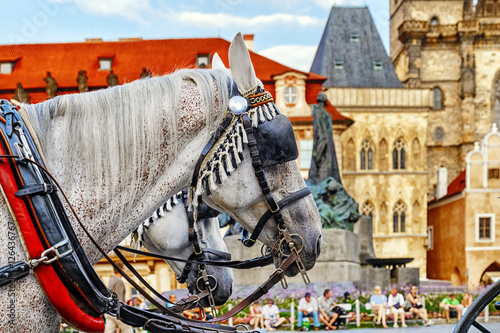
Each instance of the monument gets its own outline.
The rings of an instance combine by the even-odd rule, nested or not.
[[[115,75],[112,69],[111,69],[109,74],[108,75],[106,79],[107,81],[108,87],[111,87],[116,86],[120,83],[118,83],[118,79],[116,75],[116,73]]]
[[[30,101],[30,96],[28,92],[22,87],[21,83],[17,83],[17,87],[14,94],[13,99],[23,103],[29,103]]]
[[[87,80],[88,80],[87,74],[85,70],[79,70],[78,75],[76,80],[78,85],[78,89],[80,93],[87,92],[88,90]]]

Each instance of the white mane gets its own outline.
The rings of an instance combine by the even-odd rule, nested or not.
[[[170,75],[139,80],[124,85],[93,92],[81,94],[62,95],[43,103],[32,105],[24,105],[46,155],[57,156],[54,152],[59,151],[65,160],[61,176],[66,183],[78,178],[87,189],[98,190],[105,183],[114,192],[107,194],[112,197],[129,189],[131,198],[120,197],[121,202],[130,204],[134,202],[132,189],[138,190],[139,185],[146,183],[153,187],[156,179],[161,173],[159,160],[167,151],[176,157],[178,149],[177,133],[182,89],[190,89],[199,94],[192,105],[203,110],[206,117],[204,121],[212,133],[224,114],[221,110],[227,110],[228,101],[231,93],[227,86],[232,83],[232,79],[226,72],[218,70],[181,70]],[[47,161],[50,167],[51,162],[58,166],[58,162]],[[169,143],[168,147],[162,146],[165,142]],[[102,202],[110,202],[108,197]],[[220,115],[214,120],[215,114]],[[189,105],[189,101],[182,102]]]

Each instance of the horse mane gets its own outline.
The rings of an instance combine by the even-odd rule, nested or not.
[[[129,204],[137,203],[137,199],[132,192],[129,197],[122,197],[126,190],[137,189],[146,182],[150,188],[140,190],[147,190],[154,187],[158,176],[164,173],[160,160],[167,152],[175,157],[180,149],[178,139],[178,111],[180,107],[182,89],[189,89],[187,93],[199,94],[193,102],[193,106],[203,110],[206,119],[201,119],[210,130],[206,132],[206,142],[224,115],[223,110],[227,110],[233,79],[227,71],[217,70],[185,69],[165,76],[142,79],[127,84],[88,93],[62,95],[42,103],[31,105],[22,105],[28,114],[46,156],[64,156],[64,169],[60,170],[60,176],[66,183],[78,178],[90,192],[99,190],[105,182],[113,192],[103,199],[102,204],[121,194],[120,201]],[[57,164],[58,162],[47,161],[50,170],[51,162]],[[103,209],[102,205],[97,204],[97,209]]]

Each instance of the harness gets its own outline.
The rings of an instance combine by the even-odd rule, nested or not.
[[[232,309],[219,317],[202,322],[185,318],[168,308],[144,291],[137,283],[115,264],[93,239],[69,205],[76,219],[93,244],[118,272],[149,301],[154,305],[161,314],[142,310],[122,304],[112,292],[102,283],[79,244],[56,190],[60,187],[47,170],[32,138],[16,108],[6,100],[1,100],[0,127],[0,157],[9,163],[0,162],[0,182],[3,193],[19,229],[29,261],[12,263],[0,269],[0,287],[28,275],[30,269],[35,272],[47,296],[60,316],[75,328],[88,332],[102,332],[104,328],[102,314],[109,312],[128,325],[145,328],[152,332],[187,332],[200,333],[210,331],[236,332],[236,328],[214,323],[228,319],[268,292],[270,288],[280,281],[287,288],[284,272],[295,262],[305,282],[310,282],[299,254],[303,247],[303,241],[299,234],[290,234],[281,213],[282,208],[310,194],[311,190],[306,187],[276,202],[271,193],[265,174],[266,167],[297,159],[298,152],[291,124],[274,106],[271,95],[260,88],[255,95],[249,96],[250,108],[245,108],[241,114],[228,113],[205,147],[196,165],[190,196],[194,207],[199,206],[200,182],[209,191],[209,185],[216,185],[208,179],[200,179],[200,171],[204,171],[209,165],[202,168],[205,158],[231,125],[242,127],[249,147],[254,171],[269,208],[260,219],[251,236],[242,240],[245,246],[253,246],[266,223],[273,217],[277,224],[279,232],[274,245],[267,250],[267,255],[251,260],[229,262],[208,260],[206,256],[209,251],[203,251],[197,242],[194,226],[197,217],[195,208],[189,234],[196,254],[202,256],[184,260],[187,264],[210,265],[238,268],[249,268],[266,265],[272,262],[272,254],[280,255],[285,258],[278,269],[255,291]],[[197,281],[197,287],[209,293],[213,286],[207,274]],[[125,248],[118,247],[114,250],[117,256],[124,259],[120,252]],[[221,167],[231,169],[232,160],[226,161]],[[285,137],[281,135],[281,140],[273,140],[277,134],[285,130]],[[133,266],[125,261],[126,267],[134,273]],[[274,111],[275,117],[269,117],[269,111]],[[126,248],[127,251],[138,253],[133,250]],[[174,261],[179,258],[167,258]]]

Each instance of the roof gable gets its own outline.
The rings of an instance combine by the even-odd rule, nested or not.
[[[402,87],[401,83],[397,77],[393,65],[386,52],[371,16],[368,8],[338,7],[333,6],[310,71],[326,76],[328,80],[322,85],[326,87]]]

